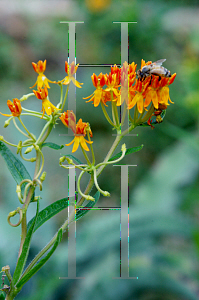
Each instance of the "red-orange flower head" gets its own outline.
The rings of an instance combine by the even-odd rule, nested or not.
[[[22,111],[21,103],[19,99],[15,98],[14,97],[13,102],[11,100],[7,100],[7,104],[11,112],[11,114],[4,114],[0,112],[2,115],[6,116],[10,116],[19,117]]]
[[[131,87],[134,82],[136,77],[136,73],[135,71],[137,66],[134,62],[130,64],[129,65],[126,61],[123,64],[122,68],[121,66],[121,82],[120,97],[119,97],[117,102],[117,106],[120,106],[124,101],[125,100],[128,107],[130,98],[129,95],[129,87]]]
[[[61,82],[65,85],[67,85],[72,81],[74,85],[78,87],[79,88],[81,88],[81,86],[83,83],[78,82],[73,76],[76,72],[78,68],[79,64],[78,63],[75,67],[75,63],[74,61],[69,65],[67,61],[65,61],[65,72],[69,75],[64,78],[64,79],[59,82]]]
[[[52,104],[47,98],[48,94],[48,90],[46,85],[45,84],[44,88],[40,88],[39,86],[38,91],[33,90],[34,93],[36,97],[40,100],[42,100],[42,110],[43,114],[41,118],[43,118],[44,112],[45,113],[46,111],[47,115],[51,115],[52,113],[53,112],[57,110],[61,110],[59,109]]]
[[[144,81],[136,80],[136,81],[135,85],[129,88],[129,94],[130,96],[128,109],[130,109],[136,105],[137,105],[137,110],[138,108],[139,113],[142,113],[144,108],[144,103],[145,93],[150,83],[150,77],[149,79]]]
[[[62,122],[66,127],[71,128],[74,133],[76,133],[76,117],[73,111],[71,110],[67,110],[67,112],[62,113],[61,117],[60,118]]]
[[[146,109],[150,104],[152,102],[154,109],[158,109],[160,103],[164,104],[165,106],[169,105],[168,101],[172,102],[169,96],[169,89],[168,85],[170,85],[174,80],[177,74],[173,74],[171,77],[167,77],[155,75],[148,76],[146,77],[142,80],[136,80],[136,81],[135,85],[130,87],[129,89],[130,95],[129,106],[128,108],[130,109],[135,106],[136,103],[139,113],[142,113],[144,109]],[[142,58],[141,65],[141,70],[144,66],[152,64],[151,63],[153,62],[149,61],[146,63]]]
[[[92,95],[82,99],[89,99],[89,98],[91,99],[85,102],[89,102],[93,101],[94,106],[97,107],[101,101],[106,105],[106,101],[104,97],[104,91],[103,87],[106,83],[106,78],[104,74],[101,73],[97,76],[94,72],[93,75],[91,77],[93,84],[96,89]]]
[[[113,67],[111,65],[111,74],[116,74],[116,85],[120,85],[121,75],[121,69],[117,67],[116,63]]]
[[[150,85],[146,91],[144,107],[148,107],[151,102],[152,101],[154,108],[157,109],[160,103],[164,104],[167,106],[169,105],[168,101],[172,102],[169,95],[169,89],[168,85],[172,84],[176,76],[176,73],[175,73],[170,77],[163,77],[160,79],[159,80],[159,76],[152,75]]]
[[[105,75],[106,77],[106,82],[107,88],[105,90],[106,94],[108,91],[108,94],[111,93],[111,101],[115,101],[118,100],[119,94],[119,92],[118,87],[119,87],[117,83],[118,81],[117,73],[112,73],[111,75],[111,71],[110,73]]]
[[[37,80],[33,86],[29,88],[32,88],[36,86],[37,84],[37,88],[41,88],[45,86],[46,84],[47,88],[51,88],[50,87],[48,83],[48,82],[55,83],[55,81],[51,81],[43,74],[46,69],[46,59],[44,62],[40,60],[36,63],[32,62],[32,65],[35,71],[35,72],[39,74],[37,78]]]
[[[36,73],[41,74],[43,74],[45,72],[46,68],[46,59],[44,62],[40,60],[36,63],[32,62],[32,65]]]
[[[69,146],[74,143],[73,147],[72,152],[74,152],[78,149],[79,145],[80,144],[84,150],[89,151],[89,149],[86,143],[91,144],[94,142],[92,141],[88,141],[84,138],[87,133],[88,130],[89,132],[90,137],[92,137],[92,132],[90,128],[88,123],[82,122],[82,119],[79,119],[78,123],[76,125],[76,131],[74,139],[68,144],[65,145],[68,146]]]

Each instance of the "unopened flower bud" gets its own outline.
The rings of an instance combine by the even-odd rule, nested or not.
[[[36,157],[32,157],[31,159],[30,157],[30,162],[35,162],[36,161]]]
[[[33,145],[36,151],[40,150],[39,149],[39,146],[37,145]]]
[[[4,126],[4,128],[8,127],[10,123],[11,119],[10,117],[9,119],[5,121]]]
[[[86,198],[86,200],[91,201],[95,201],[95,198],[91,197],[93,196],[87,195]]]
[[[64,162],[66,158],[65,156],[61,157],[60,156],[59,162],[60,164]]]
[[[44,181],[46,176],[46,172],[44,171],[41,176],[40,179],[42,182]]]
[[[27,154],[31,152],[33,148],[33,146],[31,146],[27,148],[24,152],[24,154]]]
[[[108,191],[104,191],[103,194],[105,197],[110,197],[110,193]]]
[[[73,164],[73,160],[67,157],[66,158],[66,159],[68,163],[69,164]]]
[[[122,153],[123,152],[126,152],[126,144],[124,143],[121,148]]]
[[[16,193],[21,193],[21,186],[19,185],[17,185],[16,189]]]

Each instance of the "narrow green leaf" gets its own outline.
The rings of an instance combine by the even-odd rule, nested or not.
[[[58,200],[50,205],[46,207],[46,208],[39,212],[35,225],[34,230],[34,232],[43,224],[58,213],[67,207],[68,207],[68,198],[65,198]],[[27,226],[28,230],[32,225],[32,224],[35,220],[35,217],[33,217],[29,222]],[[75,201],[75,197],[70,197],[73,198],[74,198]]]
[[[51,142],[46,142],[48,143],[44,143],[43,142],[42,147],[47,147],[51,148],[55,150],[59,150],[63,148],[64,146],[65,145],[61,145],[61,146]]]
[[[36,216],[34,222],[33,221],[27,233],[22,250],[21,254],[18,260],[16,268],[13,275],[13,283],[16,284],[20,278],[25,266],[29,252],[30,244],[33,232],[34,232],[34,228],[35,224],[39,211],[39,201],[37,201],[37,207]]]
[[[3,293],[2,291],[0,295],[0,300],[5,300],[5,296],[6,297]]]
[[[42,259],[40,260],[38,264],[31,269],[23,278],[23,275],[21,279],[16,286],[19,290],[20,290],[25,283],[43,266],[51,256],[54,252],[61,241],[62,239],[62,230],[61,228],[58,232],[56,241],[55,242],[53,246],[46,256]]]
[[[139,151],[143,148],[144,145],[142,145],[140,146],[127,149],[125,155],[126,155]],[[121,158],[122,152],[119,152],[119,153],[109,159],[109,161],[112,161],[118,159],[120,156]]]
[[[22,162],[17,158],[14,155],[4,143],[0,141],[0,152],[2,156],[5,161],[10,172],[17,184],[20,184],[21,181],[25,179],[30,179],[31,181],[31,178],[28,172]],[[23,196],[25,186],[25,182],[21,187],[22,194]],[[32,201],[34,200],[34,194],[33,194],[31,202]]]
[[[99,199],[100,195],[100,193],[98,190],[94,196],[95,200],[96,201],[89,201],[83,209],[79,209],[76,214],[76,220],[78,220],[82,217],[91,210],[88,208],[91,208],[96,204]]]
[[[70,154],[64,156],[68,157],[73,160],[79,164],[83,164],[83,162],[82,162],[77,158],[74,156]]]

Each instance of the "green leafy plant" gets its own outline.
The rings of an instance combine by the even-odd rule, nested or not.
[[[21,290],[24,284],[45,264],[52,255],[61,241],[63,233],[74,220],[78,220],[91,210],[98,200],[101,194],[106,197],[111,195],[108,191],[104,191],[99,185],[98,178],[106,166],[121,161],[125,156],[141,150],[143,145],[127,149],[125,143],[121,147],[121,151],[113,156],[114,152],[123,138],[137,126],[149,126],[153,128],[152,124],[158,124],[163,121],[169,101],[171,102],[169,95],[169,85],[174,81],[176,74],[165,73],[160,75],[151,73],[144,74],[144,70],[155,66],[142,60],[141,68],[136,74],[136,66],[134,62],[129,65],[126,61],[121,68],[113,66],[109,74],[91,75],[92,83],[96,89],[87,102],[92,101],[95,107],[101,104],[104,115],[116,133],[116,137],[102,162],[96,163],[96,154],[91,140],[93,136],[89,122],[83,122],[81,118],[77,123],[74,111],[68,110],[63,112],[67,99],[69,87],[71,83],[80,89],[82,84],[77,81],[74,76],[78,68],[73,61],[70,65],[65,61],[65,69],[67,76],[59,82],[49,80],[44,74],[46,67],[46,61],[40,61],[32,64],[34,69],[38,76],[33,88],[37,85],[37,90],[22,96],[20,100],[15,98],[6,102],[12,114],[1,114],[9,117],[4,126],[9,126],[11,121],[25,140],[20,140],[17,145],[8,141],[0,135],[0,152],[12,176],[17,184],[16,193],[21,206],[10,212],[7,221],[13,227],[21,226],[21,239],[16,267],[12,276],[8,265],[2,267],[2,271],[6,276],[9,282],[9,286],[4,284],[1,290],[5,293],[7,300],[13,299]],[[58,125],[59,119],[72,132],[74,138],[67,146],[73,145],[72,153],[76,152],[80,146],[85,159],[83,163],[73,155],[67,154],[60,158],[59,165],[65,169],[75,168],[81,171],[77,181],[77,192],[75,196],[57,200],[39,212],[40,196],[35,195],[36,186],[42,191],[46,175],[44,168],[44,157],[43,148],[48,147],[50,151],[61,149],[65,146],[46,141],[54,127]],[[34,258],[27,267],[27,261],[31,244],[31,239],[36,230],[58,213],[67,207],[73,203],[74,208],[52,239],[47,244]],[[33,117],[45,124],[37,138],[23,121],[23,116]],[[33,96],[42,101],[42,112],[35,111],[22,107],[22,103],[29,100]],[[49,84],[60,86],[60,99],[56,107],[50,102],[48,93],[50,88]],[[36,168],[32,179],[23,163],[10,151],[7,145],[15,148],[23,161],[34,163]],[[33,202],[37,202],[37,209],[33,218],[27,223],[27,213],[29,206]],[[80,186],[82,176],[87,173],[90,177],[88,184],[83,193]],[[106,107],[110,103],[112,110],[112,117],[108,114]],[[18,222],[14,223],[10,220],[16,215],[20,216]],[[124,128],[124,119],[128,117],[128,127]],[[27,153],[36,153],[30,158],[25,158]],[[64,86],[68,86],[64,95]],[[90,157],[86,154],[90,151]],[[133,108],[133,117],[131,114]]]

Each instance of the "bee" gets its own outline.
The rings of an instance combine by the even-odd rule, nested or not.
[[[139,80],[143,81],[145,78],[150,76],[153,75],[159,76],[160,78],[163,77],[171,77],[171,72],[162,66],[162,63],[167,60],[165,59],[161,59],[157,61],[150,64],[151,65],[146,65],[142,68],[137,71],[137,75]]]

